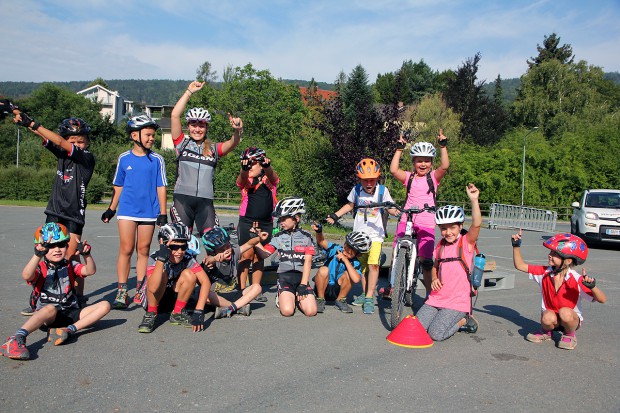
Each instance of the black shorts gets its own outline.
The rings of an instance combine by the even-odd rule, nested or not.
[[[328,284],[326,288],[324,296],[326,301],[336,301],[340,293],[340,286],[337,282],[336,284],[330,285]]]
[[[218,222],[214,206],[212,199],[203,198],[179,194],[173,194],[173,204],[170,209],[170,217],[173,222],[181,222],[190,228],[190,232],[195,231],[202,235],[206,229],[213,228]]]
[[[273,223],[265,221],[255,221],[249,218],[243,217],[239,217],[238,228],[237,227],[238,239],[239,246],[243,245],[256,235],[250,232],[254,222],[258,222],[259,228],[263,231],[268,233],[269,237],[265,241],[261,241],[261,245],[267,245],[270,241],[272,237],[273,227]]]
[[[58,223],[65,225],[70,234],[75,234],[81,236],[83,232],[84,224],[79,224],[73,221],[50,214],[46,214],[46,219],[45,223],[51,223],[49,222]]]
[[[279,274],[278,281],[278,296],[281,292],[286,291],[293,293],[291,294],[296,294],[297,287],[300,285],[302,278],[302,273],[295,271],[288,272]],[[314,290],[308,285],[308,294],[314,294]]]
[[[48,325],[49,328],[66,327],[77,322],[80,318],[80,313],[82,309],[76,308],[70,308],[72,309],[59,310],[56,315],[55,320]]]

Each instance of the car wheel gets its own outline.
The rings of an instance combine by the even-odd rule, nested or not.
[[[578,235],[578,229],[576,221],[574,224],[571,220],[570,231],[570,233],[574,235]]]

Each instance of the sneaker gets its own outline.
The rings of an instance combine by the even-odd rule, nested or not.
[[[365,295],[359,295],[361,296],[357,296],[352,302],[351,305],[356,306],[363,306],[365,299]]]
[[[143,319],[140,325],[139,324],[138,332],[143,333],[151,333],[154,329],[155,324],[157,316],[157,313],[153,312],[146,312],[143,317]]]
[[[363,313],[366,314],[373,314],[375,310],[374,309],[374,298],[372,297],[370,298],[365,298],[363,306]]]
[[[115,299],[113,303],[113,308],[118,309],[124,309],[128,307],[129,302],[128,293],[126,288],[119,288]]]
[[[142,301],[142,292],[138,290],[134,296],[133,300],[134,304],[141,305]]]
[[[527,334],[526,339],[527,340],[531,342],[538,343],[544,342],[545,341],[552,340],[552,332],[550,331],[545,331],[541,330],[536,332]]]
[[[232,311],[227,307],[215,307],[214,319],[229,318],[232,316]]]
[[[353,311],[349,305],[347,303],[346,298],[341,298],[343,299],[339,299],[334,302],[335,305],[341,312],[346,313],[353,313]]]
[[[463,332],[470,333],[472,334],[477,332],[479,325],[477,321],[472,317],[474,316],[466,315],[465,320],[466,318],[466,323],[458,329],[459,332]]]
[[[326,302],[325,298],[319,298],[318,296],[316,300],[317,304],[317,313],[324,313],[325,309],[325,306]]]
[[[279,308],[279,295],[276,295],[275,302],[276,307]]]
[[[25,308],[22,310],[21,310],[20,314],[26,316],[31,316],[34,314],[35,310],[30,306],[26,308]]]
[[[57,346],[65,342],[69,337],[69,333],[67,328],[52,328],[49,332],[48,338],[48,342],[52,342],[54,346]]]
[[[264,296],[263,293],[260,293],[255,299],[256,302],[266,302],[268,301],[267,297]]]
[[[558,343],[558,348],[569,350],[572,350],[576,348],[577,342],[574,333],[571,335],[563,334],[560,339]]]
[[[250,304],[248,303],[237,310],[236,313],[242,315],[246,316],[250,316],[251,315],[251,311]]]
[[[391,300],[392,287],[388,285],[389,286],[383,287],[385,288],[380,289],[379,293],[381,294],[381,298],[385,300]]]
[[[177,325],[181,325],[186,327],[190,327],[192,326],[191,321],[191,317],[186,309],[182,309],[181,312],[177,313],[171,313],[169,321],[170,321],[170,324]]]
[[[4,356],[13,359],[26,360],[30,359],[30,355],[29,351],[26,346],[25,337],[21,336],[10,336],[0,349],[0,353]]]

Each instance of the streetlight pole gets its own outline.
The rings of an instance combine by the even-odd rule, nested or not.
[[[521,201],[521,206],[524,206],[524,198],[525,178],[525,164],[526,144],[526,140],[527,136],[539,128],[537,127],[533,127],[524,135],[523,142],[523,148],[522,169],[522,180]]]

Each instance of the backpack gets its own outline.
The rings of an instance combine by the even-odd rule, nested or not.
[[[43,260],[39,262],[38,269],[40,271],[40,275],[32,282],[33,289],[30,296],[30,302],[31,308],[35,309],[39,300],[48,272],[48,268]],[[67,265],[69,279],[71,287],[75,285],[76,276],[72,265],[68,261]]]
[[[429,189],[427,193],[432,193],[433,197],[433,202],[436,206],[436,195],[434,183],[432,179],[431,174],[432,171],[430,171],[426,174],[426,178]],[[407,199],[409,194],[413,179],[414,179],[414,175],[415,174],[411,173],[408,180],[406,188],[406,195],[405,199]]]
[[[359,198],[362,190],[362,185],[358,183],[355,185],[354,190],[355,195],[354,198],[354,202],[353,217],[355,218],[357,211],[359,202]],[[382,222],[385,235],[387,235],[387,227],[388,219],[389,215],[386,208],[380,208],[380,212],[382,217]],[[379,203],[383,202],[383,198],[385,191],[386,187],[382,184],[378,184],[378,188],[379,192],[378,197],[378,201]],[[365,215],[366,218],[366,212]]]

